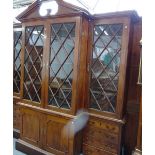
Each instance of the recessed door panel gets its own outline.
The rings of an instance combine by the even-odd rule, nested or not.
[[[47,150],[48,151],[53,152],[54,154],[54,152],[59,154],[63,154],[68,152],[68,135],[65,135],[64,132],[64,128],[66,124],[67,121],[66,120],[61,118],[62,119],[60,119],[56,117],[52,117],[48,116],[48,117],[45,124],[45,134],[46,138],[44,139],[46,139],[45,146]]]
[[[21,116],[22,118],[22,129],[21,133],[22,139],[26,140],[28,142],[37,146],[39,145],[40,135],[40,118],[38,113],[31,110],[25,109],[22,112]]]

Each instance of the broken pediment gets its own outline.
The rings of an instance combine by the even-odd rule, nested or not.
[[[36,1],[31,5],[23,12],[17,16],[17,19],[20,21],[24,21],[33,19],[48,18],[59,16],[67,16],[79,14],[83,13],[87,15],[89,15],[89,12],[86,10],[81,8],[68,3],[63,1],[64,0],[42,0],[38,1],[40,0]],[[44,11],[41,13],[42,9]]]

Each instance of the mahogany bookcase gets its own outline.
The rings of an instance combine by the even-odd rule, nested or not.
[[[19,42],[18,44],[16,56],[20,58],[20,65],[15,61],[14,89],[17,89],[19,94],[15,105],[17,106],[20,114],[19,121],[20,137],[16,144],[16,148],[28,154],[43,154],[70,155],[83,153],[85,155],[119,155],[122,149],[124,128],[126,121],[125,117],[129,82],[129,63],[131,60],[133,37],[133,25],[139,21],[139,17],[135,11],[128,11],[95,15],[91,15],[90,13],[83,9],[67,3],[61,0],[55,0],[54,3],[57,3],[58,9],[56,13],[52,15],[48,8],[46,16],[41,16],[39,12],[41,5],[48,2],[45,0],[43,1],[36,1],[16,18],[22,23],[22,31],[20,31],[20,40],[18,34],[15,40],[20,41],[21,49],[19,49]],[[76,117],[77,112],[82,109],[86,110],[89,114],[89,119],[85,128],[74,136],[64,136],[63,130],[67,123]],[[70,133],[69,127],[67,132]],[[17,98],[15,93],[14,98]]]

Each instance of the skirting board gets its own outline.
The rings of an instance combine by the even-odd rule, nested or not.
[[[20,139],[18,139],[16,143],[16,148],[17,150],[27,154],[30,155],[55,155],[39,148],[28,143]]]

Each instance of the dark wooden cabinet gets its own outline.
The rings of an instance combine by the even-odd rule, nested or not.
[[[138,127],[137,138],[137,142],[134,152],[133,150],[133,155],[142,155],[142,39],[140,43],[141,51],[141,56],[139,66],[139,71],[138,82],[137,82],[139,89],[140,90],[138,95],[139,99],[139,101],[138,99],[140,105],[139,116]]]
[[[126,119],[124,137],[123,145],[125,149],[124,149],[125,154],[132,154],[132,152],[135,148],[137,140],[137,135],[139,119],[140,103],[140,95],[142,90],[141,89],[137,84],[139,72],[139,66],[141,51],[141,49],[139,45],[139,41],[141,40],[142,36],[142,20],[140,17],[139,21],[135,22],[135,23],[133,26],[133,31],[132,48],[130,56],[129,65],[129,71],[128,69],[129,75],[129,83],[127,99],[127,104],[125,109],[126,115]]]
[[[123,139],[122,136],[124,129],[128,88],[129,82],[129,62],[132,48],[133,26],[139,19],[135,11],[131,11],[94,15],[89,14],[86,10],[72,5],[60,0],[55,1],[50,1],[50,5],[55,3],[58,9],[55,14],[47,8],[46,16],[41,16],[39,13],[42,7],[48,1],[36,1],[25,11],[18,16],[18,20],[22,22],[22,36],[21,59],[20,96],[17,104],[20,108],[20,138],[16,144],[17,149],[21,150],[29,154],[34,154],[34,152],[45,154],[50,153],[63,155],[67,154],[70,155],[83,153],[85,155],[119,155],[121,152]],[[84,108],[89,114],[89,119],[85,128],[73,136],[69,136],[71,131],[70,128],[66,128],[68,134],[64,134],[64,129],[69,122],[76,117],[77,112]]]
[[[134,152],[133,150],[133,155],[142,155],[142,96],[140,96],[140,107],[139,116],[138,129],[137,138],[137,142]]]

